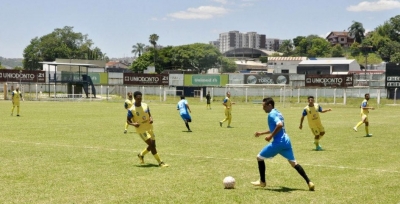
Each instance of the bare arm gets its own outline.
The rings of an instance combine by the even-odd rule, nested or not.
[[[329,111],[333,111],[332,110],[330,107],[329,109],[323,110],[322,109],[321,113],[325,113]]]
[[[265,137],[265,140],[269,142],[282,128],[283,127],[283,123],[281,122],[279,122],[276,126],[274,130],[270,135]]]
[[[188,104],[185,104],[190,113],[191,113],[191,112],[190,108]]]
[[[299,129],[302,129],[302,125],[304,120],[304,116],[302,116],[300,122]]]

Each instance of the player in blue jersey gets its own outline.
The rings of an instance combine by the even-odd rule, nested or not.
[[[272,158],[278,154],[279,154],[286,158],[293,168],[303,177],[306,182],[308,186],[310,191],[314,191],[314,184],[310,180],[301,165],[296,162],[293,151],[290,139],[285,130],[284,119],[282,115],[278,110],[274,108],[274,100],[271,98],[263,98],[263,110],[268,114],[267,118],[269,129],[265,131],[255,132],[255,137],[267,134],[265,140],[269,142],[273,139],[273,141],[264,147],[257,156],[258,166],[260,177],[259,181],[251,182],[254,186],[266,187],[265,173],[266,169],[264,159]]]
[[[192,122],[191,117],[189,113],[191,113],[191,111],[187,101],[185,98],[185,96],[180,96],[181,100],[178,102],[177,106],[177,110],[179,110],[180,115],[184,122],[188,130],[188,132],[192,132],[189,126],[189,122]]]

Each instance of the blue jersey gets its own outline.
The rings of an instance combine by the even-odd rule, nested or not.
[[[186,115],[188,114],[188,110],[186,104],[188,104],[187,100],[183,99],[179,101],[177,105],[177,109],[179,110],[181,116],[182,115]]]
[[[273,137],[273,143],[277,142],[281,142],[289,139],[286,133],[284,124],[284,120],[283,116],[278,110],[274,109],[272,109],[267,118],[268,122],[269,129],[271,133],[274,131],[278,123],[282,123],[283,125],[282,129]]]

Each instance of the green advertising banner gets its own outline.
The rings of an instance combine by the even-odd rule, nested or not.
[[[108,74],[106,73],[100,73],[90,72],[87,74],[91,77],[93,84],[97,85],[100,84],[107,84],[108,82]],[[82,79],[82,75],[85,73],[81,73],[80,77],[79,74],[79,73],[68,72],[62,71],[61,74],[61,80],[64,81],[81,81]]]
[[[227,84],[228,82],[228,75],[211,75],[200,74],[196,75],[184,75],[184,86],[223,86]]]

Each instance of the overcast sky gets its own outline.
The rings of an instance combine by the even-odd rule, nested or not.
[[[148,39],[151,34],[155,33],[159,35],[158,44],[165,46],[170,45],[174,46],[199,42],[204,43],[218,39],[219,33],[235,30],[244,33],[253,31],[261,34],[265,34],[267,38],[292,39],[297,36],[304,36],[315,34],[324,37],[331,31],[340,31],[347,30],[351,25],[353,21],[361,22],[367,31],[372,30],[400,13],[400,0],[265,0],[112,0],[1,0],[0,27],[0,56],[8,58],[22,58],[24,48],[30,44],[30,40],[50,33],[56,28],[62,28],[68,25],[74,27],[74,32],[85,34],[94,41],[94,46],[98,47],[110,57],[126,57],[131,56],[132,45],[139,43],[149,44]]]

